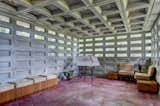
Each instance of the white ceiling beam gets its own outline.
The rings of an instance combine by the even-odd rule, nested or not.
[[[128,15],[128,11],[125,9],[127,8],[128,0],[116,0],[116,3],[119,9],[121,17],[122,17],[123,21],[124,24],[127,32],[130,32],[129,23]]]
[[[154,9],[160,10],[160,8],[159,7],[160,1],[158,0],[150,0],[149,6],[146,16],[143,30],[150,30],[152,25],[149,24],[152,18],[151,16],[152,16],[154,12],[153,9],[156,8]],[[158,12],[157,16],[159,14],[159,10]],[[156,5],[157,3],[158,5]],[[154,17],[156,17],[155,15]],[[149,25],[150,25],[150,26],[149,27]],[[159,4],[158,4],[158,3],[159,3]]]
[[[138,3],[133,3],[128,5],[127,8],[128,11],[133,11],[138,9],[147,8],[149,7],[149,4],[147,3],[140,2],[142,3],[140,3],[136,2]]]
[[[108,10],[110,11],[106,10],[108,11],[105,10],[103,12],[102,10],[102,15],[106,16],[111,15],[113,15],[119,13],[119,10]]]

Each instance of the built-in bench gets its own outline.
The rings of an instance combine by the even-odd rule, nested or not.
[[[49,88],[57,85],[59,80],[58,79],[56,75],[40,75],[36,76],[30,76],[26,78],[20,80],[12,81],[14,82],[5,83],[1,84],[0,82],[0,104],[5,103],[10,101],[15,100],[22,97],[38,92],[42,90],[47,89]]]
[[[3,103],[8,102],[14,100],[15,100],[15,88],[13,84],[6,83],[2,83],[1,85],[0,83],[0,104]]]

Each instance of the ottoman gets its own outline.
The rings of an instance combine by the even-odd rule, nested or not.
[[[139,91],[147,92],[154,93],[158,93],[158,89],[159,90],[157,82],[153,80],[148,81],[146,80],[137,80],[137,87]]]
[[[108,72],[106,76],[108,78],[106,79],[118,80],[118,73],[116,72]]]

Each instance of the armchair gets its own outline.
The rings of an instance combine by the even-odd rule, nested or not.
[[[134,76],[135,79],[138,80],[156,80],[156,68],[155,67],[151,65],[148,69],[148,72],[146,73],[142,73],[136,72]]]
[[[119,69],[119,77],[120,79],[125,78],[130,79],[128,80],[133,80],[134,78],[134,66],[131,64],[120,64],[119,67],[120,71]]]

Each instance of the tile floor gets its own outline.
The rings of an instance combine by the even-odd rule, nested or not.
[[[89,77],[83,78],[81,78],[77,77],[69,81],[61,81],[57,87],[46,90],[17,100],[4,105],[5,106],[160,106],[160,95],[144,93],[138,92],[136,88],[136,84],[123,81],[110,80],[99,78],[95,78],[92,82]]]

